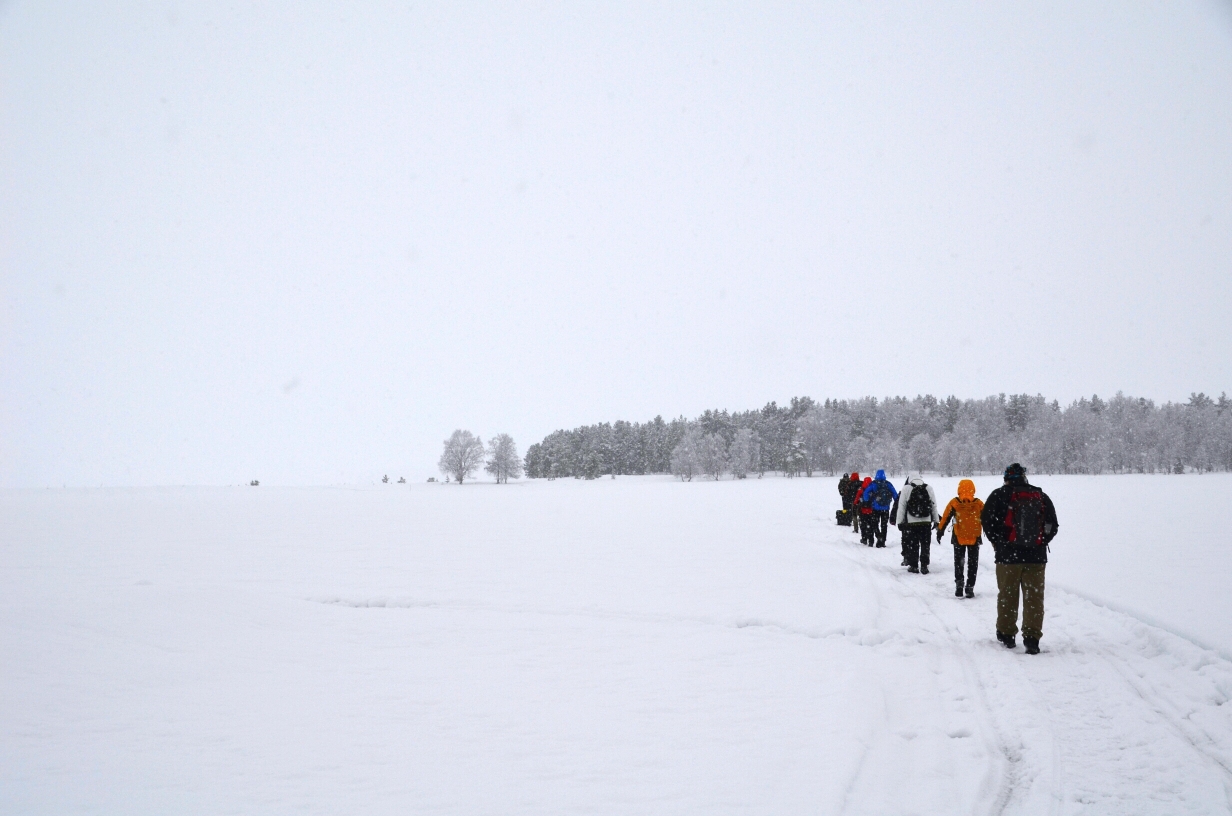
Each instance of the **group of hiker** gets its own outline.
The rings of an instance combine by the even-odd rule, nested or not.
[[[956,494],[939,514],[935,490],[916,474],[908,476],[900,492],[879,469],[874,476],[861,478],[858,472],[843,475],[838,487],[844,508],[835,515],[840,526],[849,524],[859,533],[862,545],[877,548],[885,547],[891,518],[901,533],[902,564],[909,573],[929,574],[931,540],[934,530],[939,544],[949,526],[954,553],[955,597],[973,598],[982,540],[986,536],[993,547],[998,587],[996,638],[1008,648],[1015,648],[1021,596],[1023,641],[1027,654],[1038,654],[1044,614],[1044,578],[1050,543],[1059,527],[1053,502],[1044,492],[1027,481],[1025,468],[1016,462],[1005,469],[1002,484],[983,501],[977,498],[973,480],[961,479]]]

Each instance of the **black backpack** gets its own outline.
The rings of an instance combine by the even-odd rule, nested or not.
[[[1009,528],[1009,542],[1014,543],[1032,545],[1043,545],[1045,510],[1042,492],[1037,489],[1028,487],[1027,489],[1013,489],[1010,495],[1009,508],[1006,518],[1006,523]]]
[[[931,518],[933,509],[933,503],[926,484],[912,484],[906,507],[906,511],[909,516],[916,518]]]
[[[894,497],[892,489],[888,481],[882,481],[877,483],[873,503],[888,508]]]

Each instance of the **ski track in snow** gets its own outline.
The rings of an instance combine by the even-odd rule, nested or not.
[[[817,640],[839,638],[860,646],[878,646],[888,642],[905,640],[903,633],[872,627],[805,628],[789,623],[759,617],[739,616],[723,619],[715,617],[653,614],[588,607],[568,608],[542,607],[512,604],[499,604],[465,600],[431,601],[398,597],[349,598],[338,596],[311,596],[303,599],[314,603],[359,609],[462,610],[519,615],[538,615],[552,617],[580,617],[607,620],[619,620],[660,625],[706,626],[737,630],[762,629],[787,635]]]
[[[915,814],[1232,814],[1232,662],[1221,653],[1099,601],[1100,593],[1154,613],[1198,599],[1215,611],[1195,635],[1217,644],[1223,599],[1212,589],[1225,566],[1204,549],[1205,573],[1180,586],[1189,565],[1161,564],[1160,599],[1101,587],[1091,598],[1049,586],[1041,655],[1005,649],[994,638],[996,586],[992,549],[985,545],[975,599],[953,597],[951,545],[932,544],[932,574],[909,574],[901,565],[896,530],[885,549],[867,548],[825,513],[834,481],[688,484],[631,480],[609,484],[537,484],[525,491],[310,494],[196,491],[8,495],[7,616],[0,811],[37,813],[110,812],[200,812],[544,813]],[[1075,502],[1075,523],[1054,547],[1049,571],[1080,591],[1109,576],[1091,568],[1113,544],[1074,532],[1086,523]],[[1103,482],[1079,482],[1070,490],[1099,497]],[[462,509],[477,513],[461,531],[452,523]],[[143,811],[134,797],[143,784],[152,804]]]
[[[996,588],[990,546],[985,551],[975,600],[950,596],[950,545],[934,545],[931,575],[912,575],[898,565],[899,551],[891,542],[885,549],[867,548],[841,530],[821,541],[854,567],[877,601],[873,627],[813,627],[755,616],[718,617],[656,614],[592,607],[545,607],[455,599],[308,597],[314,603],[361,609],[445,610],[619,620],[658,626],[704,626],[813,639],[838,638],[857,646],[928,652],[930,696],[946,710],[946,720],[970,724],[946,729],[950,742],[978,744],[986,767],[969,803],[971,813],[1013,814],[1130,813],[1208,813],[1214,787],[1227,813],[1232,808],[1232,666],[1216,654],[1165,631],[1053,587],[1047,591],[1045,635],[1039,657],[1004,649],[994,638]],[[876,792],[882,777],[865,775],[920,735],[894,724],[911,720],[901,697],[886,693],[882,722],[873,724],[843,797],[843,813],[877,813],[883,805]],[[919,620],[919,631],[906,633],[886,626],[881,610],[904,607]],[[1091,783],[1119,779],[1115,788]],[[1123,642],[1109,637],[1109,631],[1125,636]]]
[[[854,533],[845,535],[823,537],[862,570],[882,606],[880,587],[888,585],[940,624],[943,631],[931,630],[963,670],[987,724],[984,743],[995,746],[985,778],[995,794],[974,812],[1003,814],[1072,813],[1144,814],[1232,812],[1232,663],[1178,636],[1054,587],[1047,590],[1045,628],[1041,655],[1028,657],[1021,646],[1008,651],[995,640],[996,588],[991,546],[984,546],[976,599],[959,599],[949,594],[952,573],[951,546],[934,544],[930,575],[909,574],[899,563],[899,550],[889,543],[884,550],[862,546]],[[1097,787],[1091,781],[1117,780],[1116,787]],[[1123,642],[1109,637],[1110,631],[1126,635]],[[1209,809],[1218,798],[1220,811]]]
[[[895,600],[915,605],[919,614],[926,615],[941,626],[941,630],[930,629],[928,642],[957,664],[964,682],[950,698],[960,715],[966,711],[965,702],[972,697],[976,699],[984,727],[979,730],[979,739],[990,759],[976,797],[974,812],[1001,813],[1023,812],[1052,812],[1018,800],[1022,798],[1023,751],[1007,738],[1005,729],[998,721],[996,710],[989,702],[989,689],[976,661],[972,657],[972,640],[941,611],[935,595],[935,581],[929,581],[922,592],[919,583],[892,559],[899,558],[899,551],[888,545],[884,550],[856,544],[859,550],[848,550],[840,540],[840,553],[858,567],[878,601],[877,606],[882,609],[886,604],[880,587],[887,586],[893,589]],[[971,733],[969,729],[950,728],[951,738],[961,738]]]

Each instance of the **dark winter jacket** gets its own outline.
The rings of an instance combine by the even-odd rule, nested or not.
[[[858,483],[853,482],[849,474],[844,473],[838,484],[838,491],[840,495],[843,509],[850,509],[854,497],[855,489],[858,489]]]
[[[872,484],[866,488],[865,494],[873,511],[879,513],[889,513],[894,502],[898,497],[898,492],[886,478],[884,470],[878,470]]]
[[[1054,506],[1050,498],[1037,487],[1030,485],[1024,478],[1008,482],[991,493],[985,503],[981,516],[981,524],[984,534],[993,546],[996,564],[1048,563],[1048,543],[1057,535],[1058,523]],[[1011,540],[1015,535],[1010,514],[1013,497],[1015,493],[1038,493],[1043,502],[1043,538],[1041,543],[1027,543]]]

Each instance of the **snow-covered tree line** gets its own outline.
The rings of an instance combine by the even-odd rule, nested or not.
[[[1117,394],[1113,399],[1081,398],[1062,408],[1057,401],[1025,394],[961,400],[928,396],[815,401],[802,396],[781,407],[772,401],[760,410],[740,412],[707,411],[692,421],[682,417],[666,422],[660,416],[645,424],[620,421],[557,431],[527,449],[526,474],[533,478],[575,477],[592,478],[608,474],[674,473],[682,477],[761,474],[771,470],[796,475],[885,468],[891,475],[909,469],[956,475],[1001,471],[1007,462],[1019,461],[1036,473],[1162,472],[1232,470],[1232,402],[1223,394],[1217,400],[1197,392],[1186,403],[1162,403]]]

